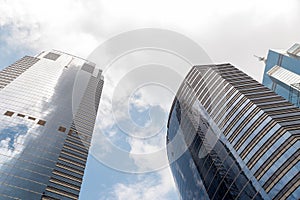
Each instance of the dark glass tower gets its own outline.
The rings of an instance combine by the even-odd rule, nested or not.
[[[44,52],[35,57],[26,56],[0,72],[0,174],[0,199],[78,199],[92,135],[103,84],[102,71],[96,68],[94,64],[86,60],[54,50],[49,52]]]
[[[169,160],[174,178],[182,199],[264,199],[300,199],[300,172],[299,151],[300,143],[299,139],[300,127],[300,110],[285,99],[251,78],[247,75],[229,64],[220,65],[194,66],[180,87],[172,106],[168,123],[167,146]]]

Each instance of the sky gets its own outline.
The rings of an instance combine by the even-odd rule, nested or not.
[[[166,29],[186,36],[198,44],[206,53],[213,63],[231,63],[257,80],[261,82],[264,66],[262,62],[258,62],[253,55],[266,56],[269,49],[287,49],[295,43],[300,41],[300,0],[213,0],[209,1],[197,0],[178,1],[174,0],[153,0],[149,1],[133,0],[54,0],[50,1],[32,0],[0,0],[0,70],[25,55],[34,55],[45,50],[56,49],[85,58],[92,58],[97,64],[97,48],[104,42],[113,37],[125,32],[142,28]],[[114,199],[178,199],[177,193],[169,168],[165,166],[150,170],[144,167],[150,163],[145,157],[131,157],[136,154],[146,155],[164,149],[166,128],[161,123],[165,123],[175,91],[160,85],[144,85],[137,87],[141,82],[133,74],[139,69],[145,69],[140,66],[145,63],[150,69],[157,70],[157,61],[163,61],[165,65],[173,65],[173,71],[180,73],[179,67],[188,65],[177,57],[161,52],[148,50],[141,52],[134,52],[115,61],[103,71],[105,82],[95,129],[92,147],[85,173],[80,199],[95,199],[99,200]],[[107,143],[110,143],[126,152],[126,158],[134,163],[136,167],[136,171],[114,166],[103,158],[110,155],[111,150]],[[121,84],[121,90],[126,86],[128,93],[126,101],[121,101],[124,96],[117,96]],[[128,119],[134,129],[126,130]],[[132,71],[133,80],[124,80],[130,76]],[[128,113],[124,115],[124,107]],[[154,133],[153,137],[146,137]],[[155,72],[150,77],[154,78]]]

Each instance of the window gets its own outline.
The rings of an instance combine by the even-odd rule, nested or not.
[[[58,57],[60,57],[60,55],[55,53],[50,52],[49,54],[48,52],[48,54],[44,56],[44,58],[49,59],[54,61],[57,60]]]
[[[67,131],[66,130],[66,128],[61,126],[58,128],[58,131],[63,132]]]
[[[46,122],[47,121],[41,120],[40,120],[36,123],[43,126],[44,126]]]
[[[26,116],[23,114],[18,113],[17,116],[20,117],[24,118]]]
[[[7,111],[3,114],[7,116],[11,116],[15,113],[11,111]]]
[[[81,69],[87,72],[92,73],[93,73],[94,69],[94,68],[95,67],[90,64],[85,63],[82,67]]]
[[[68,133],[68,135],[72,135],[73,131],[71,128]]]
[[[28,119],[33,120],[33,121],[37,119],[33,117],[31,117],[29,115]]]

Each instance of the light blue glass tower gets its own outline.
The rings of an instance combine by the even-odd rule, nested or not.
[[[63,200],[78,199],[87,159],[103,84],[102,70],[96,68],[95,64],[81,58],[54,50],[43,52],[36,57],[26,56],[0,72],[0,200],[14,199],[35,200]]]
[[[295,44],[286,51],[269,50],[266,62],[265,70],[263,80],[263,84],[274,91],[278,94],[285,98],[295,105],[299,107],[300,105],[300,48],[300,44]]]

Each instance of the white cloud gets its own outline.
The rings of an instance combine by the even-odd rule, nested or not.
[[[114,186],[109,197],[105,196],[99,199],[104,200],[108,199],[125,200],[129,199],[134,200],[141,200],[139,199],[148,200],[154,200],[152,199],[163,200],[170,199],[174,198],[175,187],[169,169],[164,169],[157,173],[146,176],[144,175],[139,175],[138,181],[133,183],[132,182],[128,184],[123,183],[119,183]]]
[[[254,0],[250,1],[232,0],[225,1],[219,0],[206,1],[194,0],[186,2],[170,0],[161,1],[157,0],[149,1],[130,0],[132,1],[104,0],[100,1],[94,0],[63,0],[42,1],[36,0],[0,0],[0,27],[9,26],[10,35],[4,39],[10,44],[10,48],[31,48],[38,51],[55,48],[85,57],[101,42],[120,32],[143,27],[154,27],[171,29],[187,35],[198,41],[217,62],[234,62],[245,68],[252,66],[260,67],[252,57],[254,53],[264,55],[269,48],[286,48],[298,39],[299,31],[296,27],[299,23],[299,1],[293,0],[284,3],[280,0]],[[251,74],[259,78],[258,70],[247,69]],[[238,51],[243,48],[243,52]]]
[[[17,47],[20,48],[28,48],[36,51],[40,51],[54,48],[76,54],[80,56],[87,56],[90,51],[98,45],[100,37],[96,38],[83,27],[87,19],[93,15],[96,11],[90,13],[86,11],[92,6],[98,5],[96,0],[92,5],[83,1],[71,1],[73,0],[61,1],[57,0],[51,1],[40,1],[36,0],[22,1],[13,0],[11,1],[1,0],[0,3],[0,26],[6,26],[10,34],[5,39],[11,48]]]
[[[292,0],[285,2],[278,0],[254,0],[250,1],[232,0],[225,1],[221,0],[204,1],[196,0],[189,1],[159,0],[146,1],[134,0],[129,1],[105,0],[100,1],[94,0],[54,0],[50,1],[28,0],[0,0],[0,30],[5,28],[7,35],[1,35],[0,39],[7,43],[9,48],[13,50],[29,49],[37,52],[48,49],[57,49],[80,56],[85,57],[104,40],[123,31],[144,27],[153,27],[170,29],[185,34],[198,42],[216,62],[231,62],[259,80],[261,76],[263,67],[253,58],[253,54],[266,55],[268,48],[287,48],[299,39],[300,31],[297,27],[300,22],[300,6],[298,0]],[[146,176],[139,182],[127,185],[121,183],[116,185],[114,189],[116,199],[167,199],[165,191],[171,191],[170,187],[174,185],[161,173],[157,180]],[[112,114],[111,101],[115,87],[120,79],[130,70],[121,65],[111,72],[113,76],[105,76],[105,83],[101,101],[96,130],[109,130],[116,123]],[[167,112],[169,110],[171,101],[168,95],[162,96],[157,91],[150,88],[139,90],[140,99],[134,99],[133,103],[140,109],[151,107],[158,104]],[[130,153],[147,153],[156,151],[164,145],[165,140],[160,137],[145,141],[131,138],[127,140],[131,147]],[[97,131],[93,140],[102,148],[94,149],[97,154],[109,153],[111,149],[102,138],[97,137]],[[149,160],[135,160],[136,164],[143,168]],[[115,132],[108,133],[112,142],[119,139]],[[116,111],[121,120],[125,113]],[[133,60],[121,61],[130,65]],[[7,51],[1,47],[0,51]],[[176,65],[176,69],[181,67]]]

